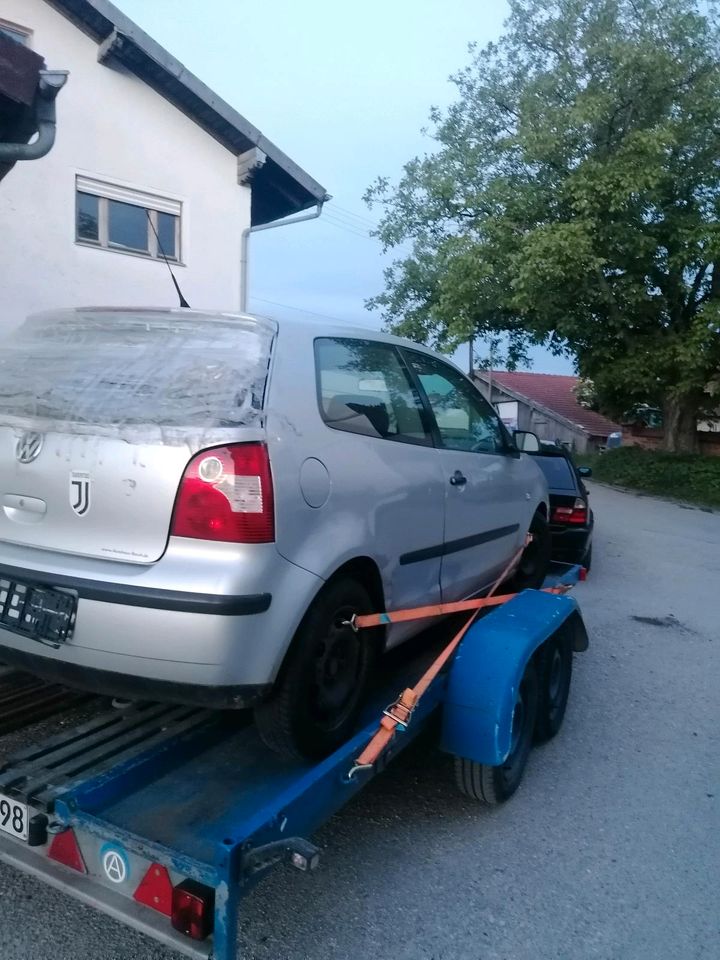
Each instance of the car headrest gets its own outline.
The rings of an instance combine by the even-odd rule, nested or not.
[[[344,428],[355,432],[384,437],[388,434],[390,422],[389,414],[384,403],[377,398],[359,395],[336,395],[329,400],[326,409],[326,421],[331,424],[336,423],[342,423]]]

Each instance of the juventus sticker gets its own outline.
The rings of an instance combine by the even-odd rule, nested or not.
[[[89,511],[91,504],[91,490],[92,482],[90,473],[76,471],[71,471],[69,479],[69,496],[70,504],[74,512],[79,516],[85,516]]]

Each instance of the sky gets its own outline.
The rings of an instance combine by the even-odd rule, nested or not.
[[[431,106],[448,106],[455,94],[448,77],[468,62],[468,42],[486,43],[499,37],[507,10],[506,0],[368,0],[352,3],[329,0],[270,0],[264,4],[245,0],[115,0],[115,4],[326,188],[333,200],[325,206],[321,219],[253,234],[250,243],[250,310],[282,318],[300,311],[379,329],[383,320],[365,309],[364,300],[382,291],[384,259],[379,243],[367,234],[379,217],[378,209],[369,210],[362,201],[363,192],[379,175],[397,179],[406,161],[433,148],[432,140],[423,134]],[[538,349],[533,354],[533,371],[570,374],[571,362]],[[466,367],[466,350],[455,358]]]

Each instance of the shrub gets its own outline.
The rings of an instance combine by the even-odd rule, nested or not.
[[[644,450],[638,447],[627,446],[601,454],[584,455],[577,458],[579,464],[590,466],[593,471],[593,478],[600,481],[710,506],[720,506],[720,457],[675,454]]]

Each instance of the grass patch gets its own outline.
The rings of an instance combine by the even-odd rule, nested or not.
[[[600,481],[707,506],[720,507],[720,457],[674,454],[644,450],[637,447],[623,447],[601,454],[576,455],[577,464],[592,467],[593,478]]]

